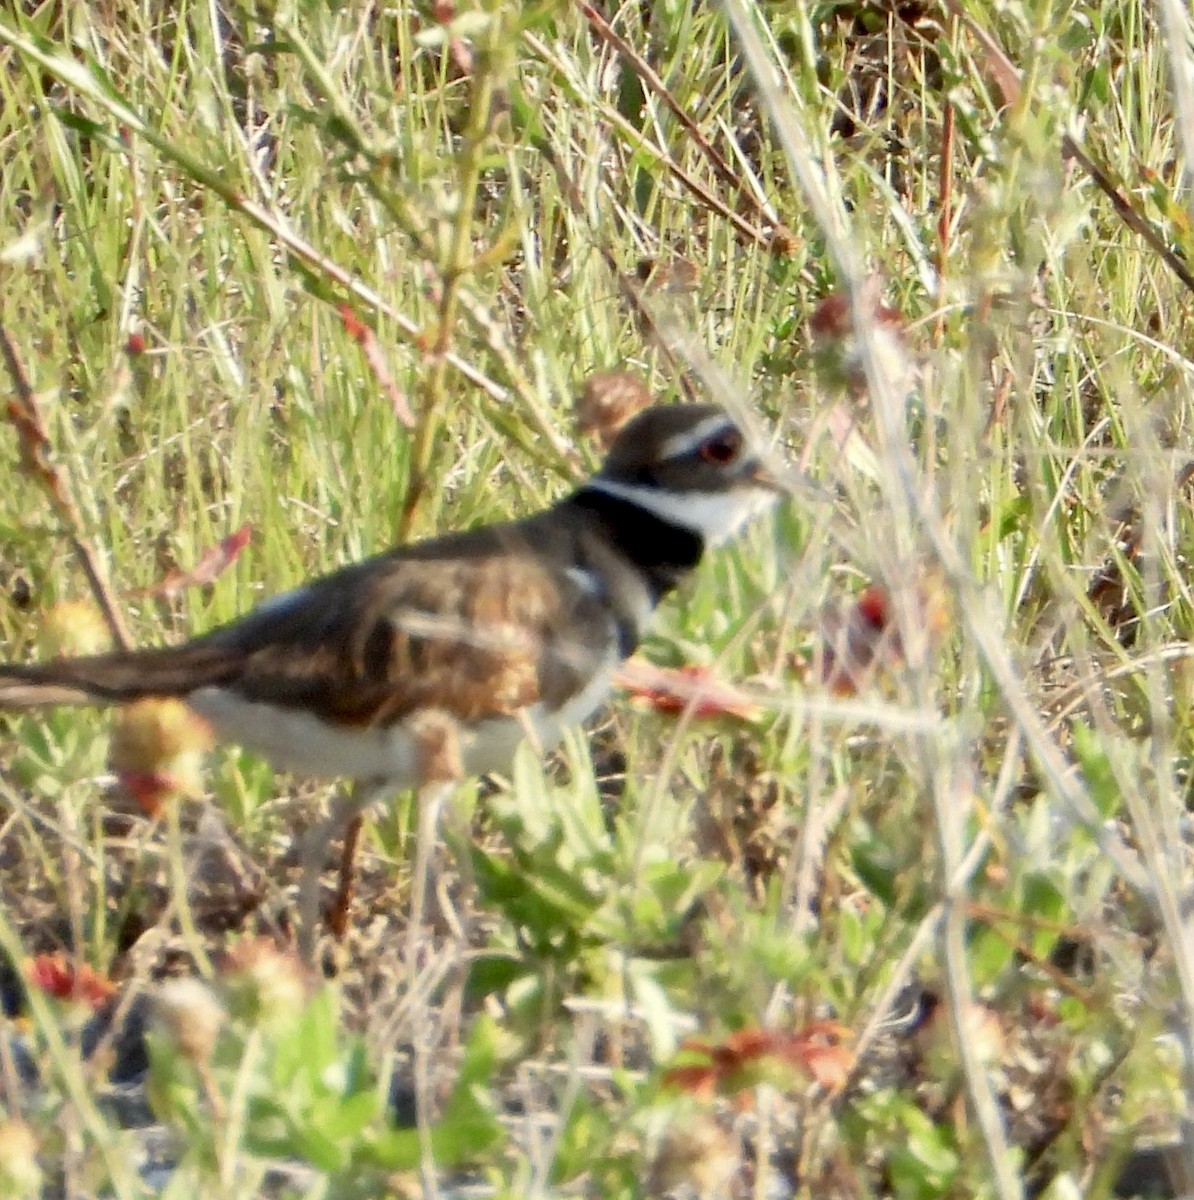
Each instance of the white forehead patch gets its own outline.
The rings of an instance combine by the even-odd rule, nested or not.
[[[746,486],[742,486],[715,493],[693,491],[677,492],[594,477],[585,486],[629,502],[668,523],[699,535],[707,545],[716,545],[728,539],[749,519],[770,507],[779,498],[775,490]]]
[[[705,419],[692,428],[668,439],[660,446],[658,457],[661,462],[686,456],[696,450],[703,442],[716,433],[733,427],[724,414],[719,414]]]

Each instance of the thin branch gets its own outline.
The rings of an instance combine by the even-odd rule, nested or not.
[[[117,94],[107,88],[81,63],[44,49],[34,38],[0,21],[0,43],[6,43],[68,87],[102,107],[116,122],[154,147],[167,160],[182,168],[192,179],[218,196],[228,207],[244,215],[269,234],[297,260],[310,266],[372,309],[390,319],[412,342],[419,343],[424,331],[415,321],[398,311],[371,288],[314,247],[287,224],[281,216],[235,190],[219,172],[170,141],[150,121]],[[453,351],[445,352],[445,361],[497,401],[509,399],[509,391]]]
[[[1127,226],[1143,238],[1189,290],[1194,291],[1194,275],[1181,258],[1166,242],[1158,230],[1133,208],[1129,200],[1110,178],[1078,145],[1068,133],[1062,140],[1062,158],[1072,158],[1078,163],[1110,201],[1117,214]]]
[[[82,518],[60,469],[50,458],[52,443],[15,343],[6,327],[0,324],[0,347],[17,396],[7,406],[8,417],[16,429],[21,445],[23,464],[28,474],[41,483],[54,505],[76,556],[79,560],[94,598],[117,645],[126,651],[132,647],[132,641],[102,567],[99,555],[84,536]]]
[[[676,99],[658,74],[633,46],[618,34],[604,17],[593,5],[580,0],[578,6],[596,33],[621,55],[644,84],[663,101],[711,164],[716,174],[743,199],[772,230],[770,247],[783,252],[794,243],[794,235],[780,220],[770,205],[753,190],[712,144],[697,124]]]
[[[769,232],[752,223],[728,206],[712,191],[678,164],[666,149],[660,146],[618,112],[590,96],[584,96],[585,102],[597,104],[606,120],[630,140],[636,150],[644,150],[653,156],[677,181],[696,200],[734,226],[744,239],[783,253],[791,253],[791,242],[777,235],[782,226],[777,226]],[[578,92],[559,58],[544,41],[532,33],[524,33],[523,40],[547,63]]]

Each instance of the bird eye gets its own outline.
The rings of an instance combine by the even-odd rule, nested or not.
[[[737,429],[727,429],[702,443],[698,451],[699,457],[704,461],[717,465],[728,465],[738,457],[743,447],[743,436]]]

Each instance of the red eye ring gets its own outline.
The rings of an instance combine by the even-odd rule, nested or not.
[[[737,459],[743,447],[743,438],[740,432],[733,428],[719,433],[702,443],[698,450],[699,457],[704,461],[716,465],[723,466],[728,465]]]

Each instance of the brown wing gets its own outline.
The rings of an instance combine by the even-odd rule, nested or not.
[[[588,681],[609,647],[611,621],[603,607],[565,575],[530,556],[497,554],[481,558],[397,559],[387,564],[375,560],[370,571],[340,573],[298,594],[282,611],[265,611],[222,632],[220,640],[235,639],[244,661],[231,688],[248,699],[286,707],[306,707],[329,720],[354,725],[388,724],[423,706],[438,708],[463,721],[510,715],[538,701],[557,708]]]
[[[355,564],[267,603],[207,635],[177,647],[0,668],[0,708],[59,703],[120,702],[147,695],[185,695],[202,687],[223,687],[251,700],[289,708],[306,708],[330,720],[358,725],[388,723],[419,707],[432,706],[464,720],[510,715],[538,700],[557,708],[590,680],[619,636],[608,605],[554,564],[576,562],[575,532],[560,522],[537,518],[434,540]]]

